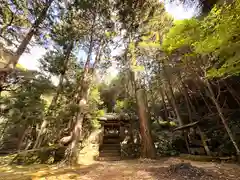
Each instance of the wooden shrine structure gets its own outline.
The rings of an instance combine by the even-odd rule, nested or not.
[[[129,116],[125,115],[121,115],[113,113],[109,113],[98,119],[100,122],[103,129],[103,135],[101,143],[100,141],[99,151],[99,155],[98,160],[105,160],[103,161],[110,160],[120,160],[122,155],[121,156],[122,151],[121,146],[121,142],[125,137],[125,133],[130,127],[129,119],[130,120]]]

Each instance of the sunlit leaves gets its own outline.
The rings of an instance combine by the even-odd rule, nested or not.
[[[22,70],[22,71],[26,71],[27,69],[22,65],[18,63],[16,66],[16,68]]]
[[[163,43],[162,48],[168,51],[172,51],[183,46],[192,46],[196,39],[198,39],[200,35],[199,22],[199,21],[195,19],[189,19],[191,20],[186,19],[188,20],[178,21],[177,21],[175,25],[171,28],[169,32],[165,37]]]
[[[160,42],[160,36],[159,32],[150,32],[150,34],[146,36],[144,36],[143,35],[142,40],[143,41],[139,42],[138,46],[142,48],[159,48],[161,47]]]
[[[117,35],[117,33],[113,31],[106,31],[105,34],[108,39],[109,39]]]
[[[208,77],[219,77],[238,74],[239,72],[239,59],[240,57],[237,49],[238,49],[240,42],[239,34],[240,32],[240,23],[239,25],[240,17],[240,11],[239,0],[234,3],[229,5],[225,4],[222,6],[215,6],[208,15],[202,20],[198,20],[194,19],[179,21],[169,32],[166,36],[163,43],[163,49],[169,52],[179,49],[183,47],[189,47],[196,55],[204,57],[205,60],[207,56],[208,57],[212,57],[208,59],[209,63],[202,64],[203,66],[205,65],[204,69],[209,67],[213,60],[215,64],[219,64],[215,67],[208,69]],[[193,58],[193,61],[200,61],[197,63],[201,64],[200,60],[197,58]]]
[[[137,72],[141,72],[145,70],[144,66],[139,66],[141,65],[137,66],[136,65],[134,66],[130,66],[132,67],[132,71]]]

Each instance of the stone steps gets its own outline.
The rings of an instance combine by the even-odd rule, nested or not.
[[[120,144],[102,144],[99,149],[100,150],[120,150],[121,149]]]
[[[114,152],[110,152],[102,151],[104,152],[100,152],[99,157],[116,157],[121,156],[121,153],[118,151]]]
[[[110,152],[108,153],[114,153],[121,152],[120,148],[116,149],[109,149],[105,148],[98,151],[101,153],[102,152],[108,152],[106,153]]]
[[[121,157],[120,156],[112,157],[102,157],[100,156],[96,159],[99,161],[120,161],[121,159]]]
[[[119,138],[119,134],[111,134],[103,136],[103,138]]]
[[[103,139],[103,144],[120,144],[120,139],[114,139],[116,138],[112,139],[108,138],[109,139]]]

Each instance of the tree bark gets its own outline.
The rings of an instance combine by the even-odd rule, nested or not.
[[[18,151],[20,151],[25,138],[29,130],[29,127],[25,127],[25,128],[19,140],[18,147]]]
[[[210,156],[211,156],[212,153],[211,152],[207,144],[207,138],[206,134],[202,130],[199,125],[197,125],[197,129],[199,132],[201,139],[203,145],[207,155]],[[193,113],[197,115],[197,112],[194,106],[189,99],[189,104],[191,108],[193,111]],[[195,100],[197,104],[197,100],[195,98]],[[201,119],[197,119],[198,121]]]
[[[90,59],[93,49],[93,39],[91,38],[89,51],[88,56],[86,61],[82,80],[81,81],[80,92],[79,97],[80,95],[80,100],[78,104],[79,106],[80,111],[77,113],[76,118],[76,122],[71,135],[69,138],[69,142],[70,140],[71,142],[69,146],[69,153],[66,155],[69,157],[66,157],[68,161],[72,164],[76,164],[77,163],[78,153],[78,149],[79,141],[82,136],[82,128],[84,120],[84,117],[86,113],[87,104],[90,86],[93,76],[95,68],[98,62],[100,61],[101,57],[101,52],[103,44],[100,43],[100,44],[91,72],[89,69]]]
[[[63,65],[63,70],[60,76],[59,83],[56,90],[56,93],[53,98],[46,114],[46,116],[43,121],[40,128],[37,138],[33,147],[34,148],[38,148],[40,147],[43,140],[43,135],[45,134],[46,128],[49,122],[48,121],[48,116],[51,116],[52,114],[53,109],[57,102],[60,94],[62,90],[63,82],[65,74],[66,73],[68,64],[70,59],[70,55],[72,51],[73,47],[73,42],[71,42],[68,46],[67,50],[66,51],[65,57]]]
[[[172,87],[172,85],[169,78],[168,74],[165,69],[164,64],[163,66],[163,71],[166,78],[167,83],[169,92],[170,92],[171,97],[170,99],[172,104],[178,120],[180,125],[181,126],[185,124],[183,122],[178,108],[177,105],[174,94]]]
[[[167,106],[165,100],[165,98],[162,87],[160,85],[159,87],[159,91],[162,99],[164,110],[164,112],[165,120],[168,121],[168,113]]]
[[[192,113],[190,105],[190,101],[189,96],[187,89],[187,88],[184,83],[182,79],[181,73],[178,73],[178,77],[180,81],[182,88],[185,101],[187,105],[187,107],[189,118],[189,122],[192,122]],[[181,93],[181,88],[180,91]]]
[[[67,160],[72,164],[73,164],[77,163],[78,151],[77,152],[80,139],[81,136],[82,138],[82,127],[84,119],[85,111],[87,104],[88,94],[89,86],[86,86],[84,91],[82,91],[82,97],[79,103],[79,109],[80,109],[76,116],[76,122],[74,126],[71,138],[71,142],[69,146],[70,150],[69,148],[70,151],[68,155]],[[88,82],[84,81],[87,83],[90,83]]]
[[[197,130],[199,131],[200,137],[206,153],[208,156],[212,156],[210,155],[212,154],[207,144],[207,138],[206,134],[202,131],[199,125],[197,125]],[[197,115],[197,112],[195,108],[191,102],[189,98],[188,97],[189,104],[191,108],[193,111],[193,113]]]
[[[136,92],[136,98],[138,107],[138,111],[140,123],[140,130],[142,143],[141,144],[141,157],[146,158],[155,158],[156,153],[150,129],[150,124],[148,108],[146,94],[144,89],[138,89]]]
[[[165,67],[164,63],[162,67],[167,83],[168,87],[171,97],[171,102],[175,112],[180,125],[181,126],[185,125],[184,124],[180,114],[180,112],[178,108],[174,94],[172,87],[172,85],[168,74],[165,68]],[[188,152],[189,153],[190,153],[190,149],[188,139],[187,131],[183,130],[183,134],[186,145]]]
[[[1,135],[0,136],[0,140],[2,140],[4,136],[4,134],[9,124],[9,120],[7,119],[4,125],[4,127],[2,127]]]
[[[34,34],[36,33],[38,29],[40,24],[43,22],[47,15],[47,12],[53,1],[54,0],[49,0],[44,8],[41,12],[39,16],[35,21],[27,34],[18,47],[16,51],[14,56],[4,69],[6,68],[10,68],[10,70],[15,67],[18,62],[21,55],[23,54],[27,47]],[[2,71],[0,68],[0,72]],[[10,67],[11,66],[13,67]]]
[[[186,85],[185,85],[183,81],[180,73],[179,72],[179,76],[181,84],[182,84],[184,97],[187,104],[188,111],[189,117],[189,121],[192,122],[192,113],[191,108],[195,114],[197,114],[196,110],[192,103],[191,104],[191,100],[190,100]],[[199,132],[201,139],[203,145],[206,153],[209,157],[211,154],[211,152],[208,146],[206,141],[207,139],[206,135],[205,134],[201,129],[199,125],[197,125],[197,129]]]
[[[217,109],[218,113],[219,116],[230,139],[234,146],[235,147],[237,156],[240,157],[240,150],[235,139],[233,134],[230,128],[227,123],[225,118],[223,114],[220,106],[217,101],[215,97],[215,95],[211,86],[211,85],[207,79],[206,81],[206,85],[208,89],[212,100]]]
[[[82,137],[82,127],[84,119],[86,112],[88,98],[90,85],[92,81],[92,76],[94,72],[94,69],[96,65],[100,60],[101,52],[101,46],[102,46],[101,42],[96,56],[95,61],[92,68],[92,71],[90,71],[90,61],[94,45],[93,34],[93,30],[95,22],[95,18],[94,17],[94,22],[92,28],[91,27],[90,43],[89,41],[90,46],[89,47],[87,59],[84,66],[83,74],[80,81],[80,85],[78,89],[77,95],[75,96],[76,100],[76,104],[77,102],[79,106],[79,112],[76,113],[76,120],[73,129],[69,138],[70,142],[69,146],[66,151],[65,156],[65,158],[68,163],[75,164],[77,163],[78,155],[78,148],[80,137]]]

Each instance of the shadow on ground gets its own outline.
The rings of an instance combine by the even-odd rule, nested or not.
[[[98,164],[93,164],[91,165],[86,166],[84,165],[80,165],[72,167],[65,166],[65,167],[50,166],[40,165],[34,166],[36,165],[30,166],[4,166],[0,167],[0,180],[23,180],[42,179],[46,180],[57,179],[75,179],[79,177],[83,176],[91,172],[94,172],[95,170],[104,165]]]
[[[165,158],[158,160],[130,160],[126,161],[104,162],[96,162],[90,165],[79,165],[71,167],[67,166],[61,167],[55,165],[49,166],[45,165],[21,166],[23,167],[4,166],[0,167],[0,180],[80,180],[143,180],[215,180],[240,180],[240,167],[235,165],[227,164],[221,164],[206,162],[199,162],[183,161],[177,158]]]

